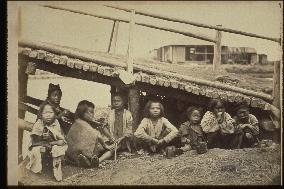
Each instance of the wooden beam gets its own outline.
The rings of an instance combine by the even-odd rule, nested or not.
[[[27,65],[28,62],[26,58],[22,59],[23,58],[18,58],[18,97],[18,101],[19,101],[27,96],[27,95],[28,75],[24,72],[26,71]],[[19,162],[22,161],[22,152],[23,134],[23,129],[18,128],[18,160]],[[21,109],[19,109],[18,112],[18,117],[24,120],[26,111]]]
[[[215,42],[215,40],[207,36],[196,34],[190,33],[192,32],[187,32],[171,28],[165,27],[160,27],[154,24],[140,22],[136,22],[136,24],[142,26],[160,30],[176,33],[181,34],[185,36],[191,37],[203,40],[210,42]],[[126,19],[121,18],[117,18],[109,16],[105,16],[97,14],[91,13],[86,13],[86,12],[73,9],[55,6],[46,5],[42,7],[66,11],[79,14],[95,17],[109,20],[113,20],[122,22],[129,23],[130,21]]]
[[[125,68],[124,59],[115,59],[98,56],[87,53],[61,47],[56,45],[39,42],[35,42],[26,40],[22,40],[18,42],[20,46],[21,46],[39,49],[58,54],[66,55],[70,58],[79,59],[86,62],[92,62],[103,65],[114,67],[120,67]],[[274,99],[272,96],[264,93],[258,92],[237,87],[226,84],[219,83],[193,77],[171,72],[163,71],[156,69],[136,64],[134,64],[134,71],[140,71],[151,74],[163,75],[171,77],[178,78],[186,82],[195,83],[199,85],[203,85],[213,87],[218,89],[222,89],[239,93],[250,96],[261,98],[270,102]],[[61,66],[62,72],[66,67],[63,65],[55,65],[57,66]],[[66,76],[69,74],[67,73],[62,73],[61,75]],[[81,73],[80,78],[84,78],[82,74]],[[37,59],[30,59],[31,62]],[[56,69],[55,72],[59,72],[59,69]],[[26,53],[23,53],[23,57]],[[75,72],[79,72],[76,69]],[[97,65],[95,64],[89,64],[92,65]]]
[[[50,72],[61,76],[75,78],[85,80],[92,81],[109,85],[122,86],[124,85],[118,78],[106,76],[104,75],[92,72],[74,69],[75,68],[68,67],[64,65],[49,63],[45,62],[42,60],[31,59],[29,60],[35,63],[36,63],[38,69]]]
[[[138,14],[151,17],[165,20],[175,22],[192,25],[198,27],[213,29],[225,32],[242,35],[251,37],[263,39],[272,41],[280,43],[281,42],[280,38],[276,38],[268,37],[251,33],[245,32],[239,30],[235,30],[227,28],[221,28],[211,25],[204,24],[190,21],[184,19],[174,18],[163,15],[152,13],[145,11],[140,11],[136,10],[136,14]],[[131,9],[124,8],[117,6],[104,5],[107,7],[114,8],[120,10],[128,11],[128,13]]]
[[[140,116],[140,98],[139,91],[137,87],[131,87],[129,90],[129,96],[128,94],[129,100],[128,98],[129,105],[129,109],[132,114],[133,120],[133,122],[132,131],[135,132],[139,124]]]
[[[129,36],[127,56],[127,72],[131,73],[132,75],[133,73],[133,60],[134,62],[133,53],[134,34],[135,26],[135,12],[133,9],[131,12],[131,17],[129,25]]]
[[[114,22],[111,34],[110,41],[108,49],[108,53],[115,54],[116,47],[118,35],[119,23],[119,21],[114,21]]]
[[[217,30],[216,30],[216,42],[214,46],[214,51],[213,66],[213,71],[217,71],[221,64],[221,38],[222,36],[221,31]],[[221,25],[217,26],[220,27],[221,27]]]
[[[273,102],[272,104],[279,109],[280,109],[280,97],[281,99],[280,92],[280,70],[281,72],[280,67],[280,62],[276,61],[274,63],[274,67],[273,84]]]

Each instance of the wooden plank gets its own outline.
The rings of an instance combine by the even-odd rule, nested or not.
[[[196,78],[175,73],[163,71],[135,64],[133,68],[137,71],[142,71],[149,74],[161,75],[166,75],[170,77],[173,77],[181,79],[187,82],[195,83],[199,85],[203,85],[225,90],[239,93],[250,96],[261,98],[270,102],[273,100],[273,96],[263,93],[245,89],[229,85]],[[83,61],[88,62],[92,62],[104,65],[115,67],[123,67],[122,63],[121,65],[122,60],[116,60],[103,57],[99,57],[93,56],[89,54],[76,51],[53,45],[40,42],[20,41],[18,45],[29,46],[35,48],[37,48],[58,54],[62,54],[70,56],[70,58],[77,58]]]
[[[217,30],[216,31],[216,43],[214,45],[214,50],[213,65],[213,71],[217,71],[219,68],[221,64],[221,40],[222,36],[221,31]],[[220,24],[219,27],[221,27]]]
[[[134,61],[133,52],[134,39],[135,21],[135,11],[133,10],[131,10],[130,20],[129,27],[129,34],[128,43],[127,60],[127,72],[131,73],[132,75],[133,73],[133,65]]]
[[[117,41],[119,28],[119,21],[114,21],[112,30],[111,34],[110,41],[108,49],[108,53],[115,54]]]
[[[160,30],[165,31],[176,33],[186,36],[195,38],[203,40],[210,42],[216,42],[215,39],[210,38],[210,37],[204,35],[196,34],[187,31],[183,31],[167,27],[162,27],[158,26],[155,24],[146,23],[140,22],[136,22],[136,25],[138,25],[151,28]],[[47,5],[43,7],[45,7],[55,9],[62,10],[75,13],[80,14],[91,16],[104,19],[112,20],[129,23],[130,21],[126,19],[121,18],[117,18],[110,16],[101,15],[93,13],[86,13],[82,11],[72,9],[68,8],[64,8],[56,6],[51,6]]]
[[[237,34],[252,37],[257,38],[264,39],[280,43],[281,40],[278,38],[273,38],[260,35],[251,33],[245,32],[238,30],[231,29],[227,28],[219,28],[215,26],[206,24],[199,23],[183,19],[179,18],[168,17],[168,16],[156,14],[157,13],[152,13],[145,11],[138,11],[137,9],[136,13],[142,15],[151,17],[165,20],[175,22],[192,25],[198,27],[213,29],[225,32]],[[130,9],[119,7],[121,6],[106,5],[105,6],[117,9],[119,10],[130,11]]]
[[[273,100],[272,104],[279,109],[280,109],[280,101],[281,97],[280,94],[280,69],[281,71],[280,66],[280,62],[276,61],[274,63],[274,67],[273,84]]]
[[[132,114],[133,120],[133,124],[132,131],[135,132],[139,124],[140,116],[140,98],[139,91],[137,87],[131,87],[129,90],[129,95],[128,93],[129,100],[128,98],[129,104],[129,109]]]
[[[89,71],[84,72],[84,74],[83,74],[79,71],[81,70],[73,69],[64,65],[58,64],[49,64],[41,60],[34,59],[28,58],[27,62],[33,60],[34,63],[36,63],[37,69],[43,70],[46,71],[62,76],[66,77],[70,77],[79,79],[97,82],[104,84],[110,85],[114,85],[119,87],[124,85],[120,80],[119,78],[111,77],[102,75],[95,72],[92,72],[91,69],[95,64],[91,66]],[[25,56],[19,55],[19,57],[24,57],[25,59]]]

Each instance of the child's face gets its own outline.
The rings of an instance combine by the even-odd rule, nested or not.
[[[88,108],[84,114],[84,119],[87,121],[92,121],[94,116],[94,108],[90,107],[88,107]]]
[[[52,102],[54,102],[54,103],[59,105],[61,100],[61,96],[62,96],[60,92],[61,91],[55,90],[57,91],[53,91],[50,95],[50,97],[49,97]]]
[[[160,104],[158,103],[152,103],[149,110],[151,117],[158,118],[160,115],[161,111]]]
[[[215,107],[214,110],[214,112],[216,115],[221,114],[225,112],[225,109],[222,103],[220,102],[218,102]]]
[[[122,108],[124,104],[123,99],[119,96],[115,96],[114,98],[113,96],[112,102],[113,108],[116,109],[121,109]]]
[[[201,115],[199,111],[198,110],[194,110],[189,117],[190,122],[192,122],[194,124],[198,124],[199,123],[201,119]]]
[[[238,110],[237,113],[237,117],[241,120],[247,119],[249,115],[249,111],[247,109],[243,108],[242,108]]]
[[[44,123],[48,125],[54,122],[55,118],[55,113],[50,105],[45,105],[41,114],[42,120]]]

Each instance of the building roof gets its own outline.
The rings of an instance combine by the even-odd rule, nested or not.
[[[226,101],[235,102],[245,101],[253,107],[264,108],[266,103],[272,101],[272,96],[261,92],[257,90],[257,84],[262,81],[256,81],[251,78],[247,78],[243,75],[238,78],[244,79],[243,86],[255,87],[248,89],[245,87],[235,87],[229,84],[220,83],[213,78],[221,73],[227,73],[224,68],[222,72],[212,73],[212,67],[208,66],[202,68],[186,67],[183,65],[177,65],[173,66],[169,64],[143,59],[134,59],[134,76],[137,82],[146,83],[152,85],[181,90],[186,92],[211,98],[214,97],[218,97],[222,98]],[[47,67],[51,64],[56,65],[54,64],[60,65],[61,72],[64,76],[64,66],[69,69],[71,68],[80,73],[83,71],[90,72],[94,74],[104,75],[106,77],[115,78],[115,70],[127,67],[126,66],[126,57],[99,52],[83,51],[78,49],[60,46],[41,42],[27,41],[19,41],[19,54],[28,57],[36,62],[42,60]],[[252,79],[255,84],[248,84]]]

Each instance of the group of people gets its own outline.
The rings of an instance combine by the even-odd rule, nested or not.
[[[60,101],[62,96],[62,92],[59,85],[50,84],[49,86],[47,99],[42,103],[38,112],[38,116],[30,135],[32,140],[29,149],[29,162],[26,167],[36,173],[42,172],[42,154],[49,153],[53,160],[53,173],[57,181],[62,180],[61,162],[63,158],[76,165],[86,167],[96,167],[105,160],[113,158],[114,154],[118,151],[127,151],[131,152],[142,149],[150,153],[164,153],[166,147],[173,145],[184,152],[196,148],[200,142],[206,142],[209,149],[212,148],[223,148],[230,149],[246,147],[253,147],[258,141],[259,128],[257,118],[249,112],[249,107],[245,104],[240,104],[236,111],[236,115],[233,117],[226,112],[224,102],[219,99],[211,99],[205,113],[201,107],[191,106],[186,109],[187,121],[178,126],[174,126],[166,117],[164,113],[164,106],[159,101],[151,100],[146,103],[144,110],[144,117],[136,130],[133,132],[133,120],[131,112],[125,109],[125,104],[124,97],[119,93],[112,95],[112,108],[109,113],[107,120],[102,123],[98,122],[94,117],[95,104],[86,100],[79,102],[73,118],[70,117],[71,112],[60,107]],[[72,124],[71,128],[65,123],[71,120]]]

